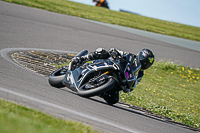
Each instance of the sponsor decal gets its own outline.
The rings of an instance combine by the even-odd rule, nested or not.
[[[149,62],[152,63],[153,63],[154,59],[153,57],[149,57]]]

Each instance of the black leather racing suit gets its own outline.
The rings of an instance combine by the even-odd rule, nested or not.
[[[108,2],[105,0],[93,0],[93,2],[96,2],[96,6],[108,8],[109,10]]]

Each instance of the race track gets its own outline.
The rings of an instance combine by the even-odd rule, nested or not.
[[[66,119],[78,120],[93,126],[98,130],[105,132],[122,133],[131,132],[140,133],[144,133],[148,132],[153,133],[189,133],[196,132],[183,127],[148,115],[140,111],[136,110],[130,109],[120,104],[113,106],[108,105],[101,99],[97,97],[91,98],[89,99],[80,97],[67,89],[57,89],[50,86],[47,81],[48,78],[27,70],[15,64],[10,58],[10,53],[17,48],[36,49],[63,50],[77,52],[86,49],[93,51],[99,47],[103,47],[107,49],[114,47],[125,51],[137,53],[141,48],[149,48],[154,51],[157,60],[168,60],[187,66],[196,67],[200,67],[200,52],[190,49],[160,41],[132,33],[120,30],[95,23],[79,18],[54,13],[4,2],[0,1],[0,75],[0,97],[9,100],[14,101],[56,116]]]

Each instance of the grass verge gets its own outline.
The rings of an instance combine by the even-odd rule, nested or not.
[[[133,91],[129,95],[125,93],[121,92],[120,97],[121,101],[138,106],[145,108],[154,112],[154,113],[161,114],[168,117],[172,118],[172,120],[179,122],[198,128],[200,127],[200,87],[199,89],[200,83],[200,69],[193,69],[186,67],[167,62],[155,62],[153,66],[147,70],[146,69],[144,77],[142,80]]]
[[[50,11],[64,14],[69,15],[80,17],[97,21],[119,25],[148,31],[173,36],[199,41],[200,41],[200,28],[181,24],[172,22],[164,21],[152,18],[142,16],[123,12],[119,12],[110,10],[104,8],[91,6],[73,2],[65,0],[2,0],[5,1],[10,2],[27,6],[33,7]]]
[[[91,127],[84,125],[80,123],[59,119],[43,113],[36,111],[32,109],[17,105],[0,99],[0,132],[3,133],[52,133],[98,133],[91,128]]]

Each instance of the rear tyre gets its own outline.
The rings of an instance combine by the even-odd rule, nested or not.
[[[80,87],[77,92],[78,95],[84,97],[90,97],[99,95],[110,90],[114,88],[116,84],[116,81],[112,78],[110,78],[104,81],[103,82],[100,86],[97,87],[89,83],[87,83]]]
[[[111,105],[116,104],[119,100],[119,91],[113,91],[111,92],[110,92],[104,95],[103,98],[107,103]]]
[[[65,76],[65,74],[66,73],[62,72],[63,68],[59,68],[61,69],[58,69],[52,73],[49,77],[48,81],[50,85],[54,87],[59,88],[65,87],[62,82]]]

